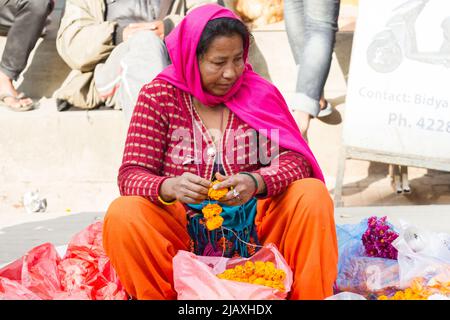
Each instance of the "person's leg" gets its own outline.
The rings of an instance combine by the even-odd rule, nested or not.
[[[298,75],[296,89],[296,93],[289,103],[301,130],[305,137],[309,126],[310,117],[317,117],[320,111],[327,105],[326,101],[323,97],[323,90],[329,73],[337,28],[337,21],[339,12],[340,0],[302,0],[303,6],[303,11],[288,10],[288,14],[286,15],[286,25],[290,42],[298,67]],[[286,4],[293,2],[296,0],[286,0]],[[298,26],[298,31],[294,30],[296,23]],[[289,9],[293,4],[286,7]]]
[[[186,227],[186,217],[184,207],[179,203],[169,206],[160,206],[152,203],[144,198],[131,196],[117,198],[110,206],[105,217],[103,231],[103,246],[120,280],[128,294],[136,299],[150,299],[154,300],[171,299],[176,299],[177,295],[173,287],[173,274],[172,259],[179,250],[188,250],[190,240]]]
[[[298,91],[303,93],[308,97],[314,100],[316,104],[314,111],[313,116],[317,116],[320,110],[318,103],[323,93],[323,90],[329,73],[335,41],[335,36],[338,29],[338,20],[340,0],[304,0],[305,6],[305,23],[306,33],[303,56],[304,61],[301,65],[300,71],[303,76],[299,77],[299,82],[297,86]]]
[[[45,25],[46,19],[52,9],[54,3],[50,0],[3,0],[0,4],[0,25],[9,28],[7,36],[7,40],[0,64],[0,94],[9,94],[11,97],[3,99],[6,104],[12,107],[20,108],[20,106],[29,105],[32,101],[29,99],[23,99],[19,100],[15,98],[18,94],[12,82],[17,79],[27,65],[28,59],[31,52],[35,46],[40,35]]]
[[[95,88],[99,94],[100,97],[107,107],[112,107],[117,109],[121,109],[121,107],[117,101],[118,99],[118,91],[121,85],[122,77],[122,71],[121,62],[130,49],[128,42],[122,42],[114,48],[104,63],[97,64],[94,71],[94,78]]]
[[[303,61],[302,57],[303,53],[303,46],[305,39],[305,23],[304,0],[284,0],[284,11],[285,25],[289,43],[296,65],[299,66]]]
[[[338,251],[333,204],[326,187],[319,179],[303,179],[294,182],[281,194],[270,199],[258,201],[256,223],[259,240],[264,244],[271,243],[275,244],[293,271],[294,279],[293,285],[289,294],[289,299],[323,299],[333,294],[333,285],[337,277],[338,257]]]
[[[127,123],[129,123],[140,91],[144,85],[150,82],[166,67],[170,64],[170,62],[166,47],[162,40],[152,31],[142,31],[135,34],[128,40],[129,50],[121,61],[122,73],[122,78],[121,85],[118,91],[119,102],[125,114]]]
[[[149,82],[167,66],[170,64],[167,50],[162,40],[151,31],[143,31],[133,35],[129,40],[118,45],[113,51],[104,64],[100,64],[96,67],[94,75],[96,87],[100,94],[105,100],[107,105],[116,107],[123,110],[127,126],[131,118],[138,95],[142,87]]]
[[[297,87],[301,77],[300,70],[304,61],[303,56],[304,52],[303,48],[305,40],[305,23],[304,0],[285,0],[284,5],[284,9],[285,25],[289,43],[297,68]],[[308,142],[307,133],[311,116],[309,113],[296,109],[302,102],[302,93],[296,92],[291,99],[288,99],[289,108],[294,110],[293,115],[299,127],[304,139]]]

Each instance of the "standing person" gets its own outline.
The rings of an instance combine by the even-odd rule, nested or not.
[[[337,275],[337,244],[333,204],[323,180],[322,172],[314,156],[304,140],[279,90],[253,71],[247,62],[250,39],[250,34],[244,23],[228,9],[210,4],[192,10],[165,40],[172,64],[141,90],[130,124],[118,180],[121,196],[111,204],[105,217],[103,232],[103,244],[112,264],[129,295],[136,299],[175,299],[177,295],[174,289],[172,260],[179,250],[189,250],[199,255],[250,256],[252,251],[240,242],[239,237],[248,243],[275,244],[293,270],[294,280],[289,299],[321,299],[333,295],[333,284]],[[209,206],[208,191],[213,179],[217,181],[215,187],[232,189],[218,200],[222,207],[223,226],[230,230],[206,228],[202,210]]]
[[[34,109],[34,102],[23,93],[18,93],[12,82],[17,80],[26,67],[31,52],[35,46],[44,29],[47,17],[51,12],[54,6],[54,0],[0,0],[0,29],[4,29],[8,30],[5,48],[0,63],[0,105],[8,107],[14,111],[28,111]]]
[[[284,0],[284,12],[287,35],[298,68],[296,90],[294,97],[289,102],[291,110],[304,138],[308,140],[307,135],[311,118],[326,116],[332,112],[332,107],[324,97],[324,87],[329,73],[335,41],[335,36],[338,29],[338,20],[340,0]]]

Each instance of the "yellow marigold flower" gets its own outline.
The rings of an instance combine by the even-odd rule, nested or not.
[[[386,295],[383,295],[379,296],[377,300],[389,300],[389,299]]]
[[[204,215],[206,219],[207,219],[211,218],[220,214],[223,210],[221,206],[217,204],[209,204],[204,207],[203,206],[202,212]]]
[[[258,278],[254,280],[253,283],[254,284],[261,285],[265,285],[266,281],[264,278]]]
[[[261,278],[265,277],[265,268],[256,268],[254,272],[254,273],[257,277],[261,277]]]
[[[276,269],[274,263],[265,263],[257,260],[254,264],[252,261],[248,261],[243,265],[238,265],[233,268],[227,269],[222,274],[216,275],[221,279],[231,280],[259,285],[263,285],[269,287],[274,288],[280,291],[285,291],[284,285],[282,282],[285,278],[286,275],[284,271],[280,269]]]
[[[255,265],[251,261],[247,261],[244,266],[244,269],[247,271],[245,272],[253,273],[255,269]]]
[[[223,219],[220,215],[221,211],[223,210],[221,206],[217,204],[207,204],[202,210],[202,212],[206,220],[206,227],[211,231],[216,229],[222,226],[223,220]]]
[[[404,300],[404,293],[402,291],[398,291],[394,294],[393,299],[396,300]]]
[[[275,264],[272,262],[268,261],[266,262],[265,263],[265,267],[271,269],[275,269]]]
[[[415,295],[411,288],[408,288],[404,290],[404,295],[406,300],[415,300]]]
[[[244,267],[244,272],[246,277],[248,278],[253,275],[253,271],[248,269],[245,269]]]
[[[235,273],[234,269],[228,269],[224,271],[224,274],[227,274],[229,276],[234,276],[235,274]]]
[[[218,200],[224,197],[228,192],[229,191],[228,188],[224,188],[216,190],[213,189],[213,186],[221,182],[217,180],[215,181],[214,181],[209,189],[208,194],[209,198],[214,200]]]
[[[422,279],[420,278],[416,278],[412,281],[411,285],[411,289],[415,292],[421,292],[423,290]]]
[[[235,267],[235,272],[237,276],[243,278],[241,277],[246,277],[246,273],[244,267],[240,265],[239,265]]]
[[[234,267],[235,272],[243,271],[244,267],[242,265],[238,265]]]
[[[274,281],[280,281],[280,282],[284,281],[286,277],[286,273],[282,270],[281,269],[277,269],[275,272],[274,277],[273,275]]]
[[[270,280],[266,280],[265,285],[269,287],[273,287],[274,286],[274,282]]]
[[[217,229],[221,227],[224,220],[221,216],[216,216],[210,219],[207,219],[206,224],[208,230],[211,231]]]
[[[267,280],[273,281],[275,270],[270,270],[270,268],[266,268],[265,271],[264,278]]]

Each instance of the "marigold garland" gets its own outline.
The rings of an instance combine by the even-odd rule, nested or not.
[[[209,204],[204,207],[203,206],[202,212],[206,220],[205,224],[209,231],[211,231],[221,227],[224,219],[220,216],[220,214],[223,210],[221,206],[217,204]]]
[[[219,204],[215,203],[216,204],[209,204],[202,208],[202,212],[204,216],[205,220],[205,224],[208,230],[211,231],[219,228],[222,226],[224,219],[219,215],[223,210]],[[216,190],[213,189],[213,186],[221,182],[217,180],[211,184],[208,193],[208,197],[213,200],[218,200],[225,196],[228,192],[228,188],[224,188]]]
[[[233,268],[225,270],[223,273],[217,275],[218,278],[222,279],[249,283],[258,285],[262,285],[274,288],[280,291],[286,291],[283,282],[286,277],[286,273],[280,269],[276,269],[273,262],[267,262],[257,261],[254,263],[251,261],[247,261],[243,266],[239,265]]]

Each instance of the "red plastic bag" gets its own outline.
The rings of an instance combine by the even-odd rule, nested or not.
[[[0,300],[43,300],[39,296],[34,293],[26,288],[16,281],[10,280],[6,278],[0,277]]]
[[[127,300],[128,296],[123,288],[102,247],[102,221],[93,224],[74,236],[70,242],[66,253],[63,259],[60,258],[54,246],[48,243],[34,248],[24,256],[0,270],[0,299],[33,299],[60,300],[64,299],[77,300],[110,300],[114,299]]]
[[[112,267],[109,259],[104,251],[102,244],[102,234],[103,222],[99,221],[91,225],[74,236],[71,240],[63,260],[59,267],[61,275],[61,284],[65,291],[81,297],[83,294],[94,300],[126,300],[128,297],[119,280],[116,273]]]
[[[53,245],[49,243],[45,243],[30,250],[26,255],[10,264],[0,270],[0,277],[4,277],[11,281],[16,281],[18,284],[34,293],[42,299],[51,299],[56,294],[62,291],[58,269],[58,265],[61,259]]]
[[[184,251],[179,251],[173,259],[174,281],[174,286],[180,300],[278,300],[285,299],[291,287],[293,281],[293,277],[291,269],[274,244],[268,244],[259,250],[256,254],[249,258],[231,258],[204,256],[198,256],[190,252]],[[235,281],[219,279],[216,275],[227,269],[232,268],[238,265],[243,265],[249,260],[253,262],[260,261],[270,261],[274,263],[276,268],[281,269],[286,272],[286,277],[284,281],[284,286],[286,290],[282,292],[276,289],[270,287]]]
[[[49,243],[46,243],[31,250],[28,254],[24,256],[24,261],[22,271],[22,277],[21,281],[22,285],[29,289],[43,299],[51,299],[56,294],[62,291],[58,269],[58,265],[61,259],[54,246]]]

